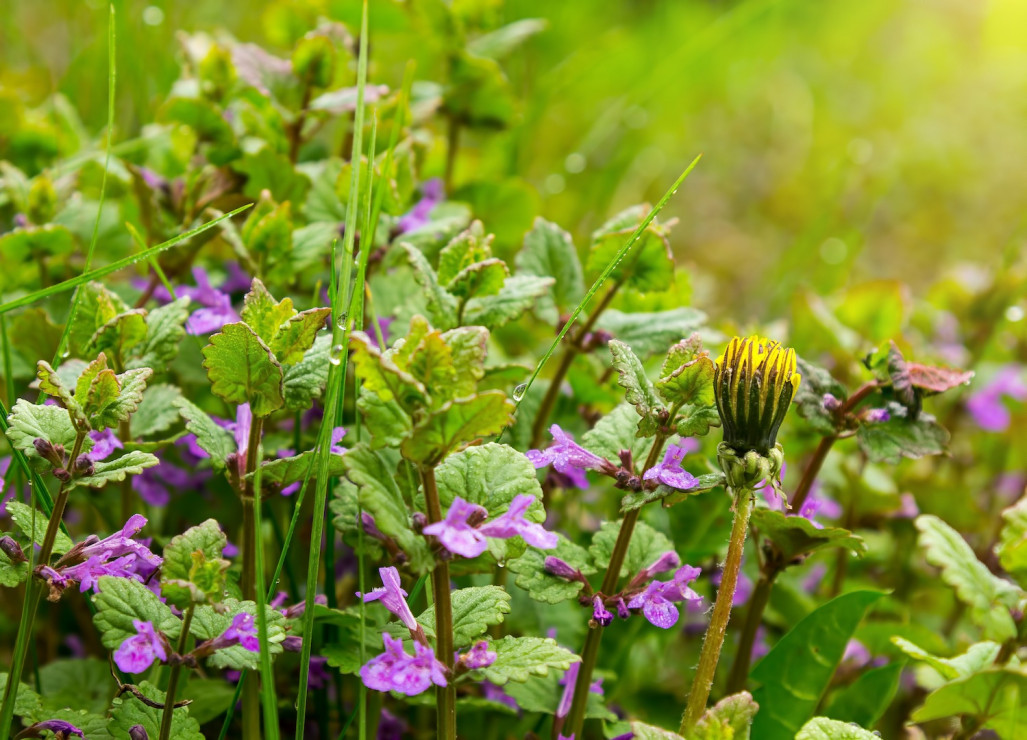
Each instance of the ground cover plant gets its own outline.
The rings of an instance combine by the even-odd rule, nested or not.
[[[618,120],[591,128],[592,148],[558,153],[562,173],[542,177],[542,192],[566,198],[591,156],[597,171],[561,222],[528,179],[533,151],[549,157],[532,60],[548,34],[567,35],[562,8],[423,0],[417,2],[271,3],[262,12],[271,38],[262,46],[222,30],[186,30],[147,51],[170,77],[163,91],[138,108],[143,82],[132,28],[166,23],[159,5],[91,7],[96,75],[106,87],[32,95],[0,77],[0,490],[0,738],[616,738],[710,740],[1023,737],[1027,732],[1027,671],[1022,666],[1027,606],[1027,333],[1027,264],[1014,219],[987,263],[926,277],[839,280],[856,263],[844,239],[805,236],[778,268],[750,244],[732,275],[682,256],[684,248],[717,252],[718,237],[673,214],[678,201],[703,202],[727,153],[690,151],[643,188],[618,153],[638,145],[609,132],[641,129],[639,107],[610,104]],[[762,3],[741,3],[698,36],[700,48],[764,12]],[[655,5],[622,11],[628,28],[691,12]]]

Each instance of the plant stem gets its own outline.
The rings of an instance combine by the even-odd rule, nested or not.
[[[242,576],[241,589],[244,600],[254,601],[256,596],[256,539],[260,534],[256,528],[256,521],[254,508],[260,492],[255,490],[252,480],[244,482],[241,499],[243,508],[243,527]],[[243,686],[243,738],[260,739],[260,726],[261,708],[258,683],[255,676],[250,676]],[[247,450],[244,477],[254,472],[259,463],[260,445],[264,417],[253,417],[247,442]]]
[[[170,740],[172,723],[176,692],[182,666],[181,662],[174,662],[171,667],[169,680],[159,733],[159,740]],[[190,604],[185,613],[177,647],[178,656],[185,655],[190,628],[195,608],[195,604]]]
[[[130,476],[126,476],[121,483],[120,495],[121,507],[121,521],[126,522],[132,516],[134,507],[132,484],[132,480]],[[126,444],[131,441],[130,420],[124,420],[119,423],[119,427],[118,436],[121,441]]]
[[[448,675],[447,685],[436,687],[437,714],[437,737],[441,740],[456,740],[456,692],[453,677],[454,661],[453,622],[448,563],[440,558],[432,574],[432,586],[436,624],[436,656],[446,666]],[[420,472],[425,496],[429,523],[442,521],[441,507],[436,483],[434,467],[422,467]]]
[[[734,491],[734,518],[727,556],[710,623],[705,636],[697,670],[679,730],[680,735],[688,736],[704,712],[710,694],[726,632],[739,573],[752,505],[753,493],[750,488],[739,488]]]
[[[25,593],[18,633],[0,711],[0,738],[8,737],[10,733],[17,693],[31,641],[35,618],[40,598],[43,592],[41,587],[36,584],[34,576],[30,572],[25,588]],[[38,563],[47,565],[51,557],[57,533],[60,527],[64,510],[67,503],[69,490],[66,483],[62,481],[48,524],[40,552]],[[80,431],[76,435],[70,458],[72,462],[78,457],[86,436],[86,432]]]
[[[584,323],[566,346],[563,354],[533,422],[530,448],[538,448],[541,443],[548,419],[554,407],[563,381],[581,347],[581,342],[584,337],[593,327],[602,313],[610,304],[620,285],[620,281],[616,281],[610,288],[590,314]]]
[[[602,626],[589,629],[582,651],[580,665],[570,708],[564,726],[560,727],[558,722],[554,723],[554,738],[559,734],[578,737],[582,729],[587,701],[603,632]],[[600,590],[605,595],[613,595],[616,591],[620,575],[633,532],[640,515],[641,507],[628,512],[623,519]],[[642,475],[653,466],[661,453],[666,439],[666,434],[657,434],[643,467]]]

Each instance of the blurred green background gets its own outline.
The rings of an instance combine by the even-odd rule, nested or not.
[[[536,211],[562,224],[581,239],[617,209],[644,199],[655,200],[697,153],[704,153],[699,166],[665,213],[681,220],[671,237],[676,255],[690,269],[695,302],[740,323],[786,315],[791,301],[807,287],[821,295],[874,278],[897,278],[910,285],[916,298],[947,272],[973,278],[965,263],[995,268],[1021,244],[1027,186],[1027,4],[1021,0],[873,0],[811,3],[792,0],[602,0],[454,0],[486,30],[519,18],[544,18],[548,25],[503,63],[518,101],[514,124],[506,130],[464,136],[455,181],[489,179],[502,184],[495,207],[505,221],[492,230],[527,228]],[[117,1],[118,67],[117,142],[139,134],[179,74],[181,32],[225,33],[284,54],[320,17],[340,20],[355,29],[360,5],[353,0],[155,2]],[[78,108],[91,132],[99,135],[106,119],[107,5],[99,0],[8,0],[0,4],[0,91],[8,113],[0,112],[0,136],[12,126],[11,100],[32,107],[59,90]],[[443,80],[442,53],[418,14],[418,1],[371,0],[371,81],[396,88],[408,58],[417,60],[417,80]]]

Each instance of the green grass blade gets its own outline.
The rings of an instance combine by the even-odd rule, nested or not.
[[[628,253],[649,225],[666,205],[703,156],[699,154],[691,162],[631,235],[615,256],[607,265],[582,299],[577,305],[555,339],[536,365],[521,394],[521,399],[516,402],[518,408],[527,392],[572,326],[618,265]]]
[[[342,279],[337,283],[332,303],[333,347],[337,344],[341,345],[340,364],[330,366],[325,411],[318,437],[318,452],[320,460],[316,484],[305,599],[304,626],[298,691],[296,740],[303,739],[307,697],[307,688],[314,622],[314,599],[320,564],[321,547],[328,487],[328,456],[330,452],[330,437],[344,396],[350,330],[348,318],[340,323],[340,307],[349,307],[347,291],[352,277],[355,232],[358,224],[357,205],[360,199],[360,161],[364,120],[364,102],[367,72],[368,23],[368,3],[363,0],[357,85],[358,89],[354,120],[353,146],[351,160],[354,164],[346,217],[342,271]],[[337,269],[333,260],[332,271]]]
[[[114,113],[116,94],[116,37],[115,8],[113,2],[109,4],[108,33],[108,79],[107,138],[104,165],[96,217],[94,221],[93,229],[85,260],[84,272],[88,273],[92,266],[105,199],[107,182],[110,164],[112,143],[114,132]],[[80,294],[76,293],[72,301],[70,311],[51,363],[56,365],[65,349],[78,307]]]
[[[102,267],[32,293],[17,299],[0,304],[0,314],[32,304],[38,301],[67,291],[86,283],[147,259],[203,232],[223,221],[249,209],[254,204],[247,204],[221,216],[137,254],[127,256]]]
[[[265,586],[264,557],[262,527],[262,517],[263,503],[261,493],[261,485],[262,465],[258,462],[254,476],[255,499],[254,504],[254,525],[256,594],[258,635],[261,647],[259,655],[259,668],[261,680],[260,688],[264,719],[264,737],[275,740],[279,737],[279,728],[277,710],[277,700],[270,654],[267,645],[267,624]],[[263,460],[263,454],[257,454],[258,461]]]

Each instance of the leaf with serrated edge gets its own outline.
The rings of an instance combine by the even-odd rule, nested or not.
[[[283,373],[282,368],[267,345],[244,323],[231,323],[224,326],[220,332],[211,336],[210,343],[201,351],[205,358],[203,365],[212,384],[211,391],[220,398],[228,403],[239,405],[249,403],[254,416],[263,417],[283,406],[284,400],[282,393]]]
[[[216,424],[208,414],[184,397],[179,397],[173,403],[186,422],[186,429],[195,435],[198,445],[209,454],[215,469],[220,469],[224,467],[228,456],[237,452],[236,444],[233,435],[222,427]]]
[[[187,580],[193,563],[192,554],[199,550],[209,560],[219,559],[227,542],[227,537],[215,519],[208,519],[201,523],[172,538],[164,548],[163,553],[162,579],[173,578]]]
[[[424,464],[436,464],[459,447],[476,439],[498,433],[513,421],[514,404],[500,391],[487,391],[469,398],[449,401],[418,424],[402,443],[401,448],[404,457],[412,461]]]
[[[364,332],[354,332],[351,337],[352,359],[355,374],[363,383],[364,390],[375,394],[385,402],[396,400],[405,410],[426,403],[428,396],[427,388],[409,372],[400,368],[390,355],[382,353],[374,342]]]
[[[132,423],[131,428],[133,437],[140,438],[145,438],[167,430],[178,421],[180,415],[175,404],[181,396],[181,390],[176,386],[168,384],[158,384],[147,387],[137,408],[131,419]]]
[[[34,447],[34,440],[41,437],[55,445],[60,444],[68,451],[72,449],[77,433],[66,410],[58,406],[33,404],[24,399],[18,399],[8,417],[9,428],[6,433],[11,444],[26,455],[36,468],[46,468],[50,465],[40,457]],[[88,436],[83,441],[82,452],[87,452],[94,444]]]
[[[985,641],[972,644],[963,654],[950,658],[943,658],[932,654],[910,641],[898,636],[893,636],[890,641],[911,658],[925,662],[937,671],[947,680],[968,676],[993,664],[1002,648],[1001,644],[990,641]]]
[[[688,740],[720,740],[724,738],[731,740],[749,740],[751,723],[759,707],[748,692],[744,691],[721,699],[704,713],[690,734]]]
[[[37,510],[33,515],[33,509],[26,504],[16,501],[8,501],[7,506],[7,513],[18,528],[26,537],[30,537],[36,544],[41,544],[44,540],[49,518]],[[63,554],[72,548],[72,541],[67,535],[58,530],[53,548],[54,554]]]
[[[138,308],[121,313],[109,320],[97,329],[85,347],[87,352],[105,351],[115,358],[125,358],[137,346],[145,340],[147,334],[146,309]]]
[[[310,450],[291,457],[279,458],[262,463],[261,468],[261,482],[262,486],[284,487],[307,478],[309,469],[310,480],[315,480],[318,476],[318,465],[320,454],[316,451]],[[344,474],[345,469],[342,455],[332,453],[328,455],[328,477],[339,477]],[[255,480],[255,473],[251,473],[245,476],[245,480]]]
[[[110,650],[118,648],[124,640],[137,634],[132,620],[148,621],[152,623],[155,629],[164,632],[172,642],[177,638],[181,630],[181,620],[172,613],[171,609],[143,584],[133,579],[102,575],[98,580],[98,591],[92,598],[97,611],[93,617],[94,624],[100,632],[103,645]]]
[[[57,372],[48,362],[41,360],[37,364],[37,377],[39,381],[39,387],[42,392],[59,399],[64,407],[77,416],[84,419],[80,405],[73,395],[72,391],[64,385]]]
[[[786,562],[826,547],[837,547],[849,549],[861,557],[866,551],[866,545],[862,538],[845,529],[833,527],[818,528],[809,520],[802,516],[787,516],[781,512],[763,508],[756,508],[752,513],[752,525],[777,546]]]
[[[128,370],[119,375],[115,376],[119,390],[115,399],[105,406],[92,417],[92,423],[94,427],[100,429],[115,426],[122,421],[126,421],[134,414],[142,400],[148,379],[152,376],[153,372],[150,368],[140,368],[132,370]],[[105,376],[103,371],[98,378]],[[93,398],[91,389],[90,398]]]
[[[606,309],[596,323],[597,328],[607,331],[615,338],[627,343],[639,357],[644,358],[658,352],[663,353],[668,347],[702,328],[706,320],[706,314],[692,307],[680,307],[669,311],[638,313],[625,313],[615,309]]]
[[[532,230],[525,235],[523,248],[516,257],[517,273],[545,277],[552,276],[555,280],[552,298],[542,297],[542,302],[555,301],[557,311],[569,312],[585,293],[585,289],[581,264],[570,234],[557,225],[539,217],[535,220]]]
[[[985,565],[978,560],[973,550],[954,529],[937,517],[930,515],[921,515],[914,522],[920,532],[919,545],[925,549],[928,562],[941,569],[942,580],[955,590],[958,598],[970,607],[970,615],[974,622],[981,626],[987,638],[1002,641],[1013,638],[1017,632],[1010,610],[1023,596],[1023,592],[1011,583],[991,573]]]
[[[794,740],[879,740],[879,736],[856,725],[823,717],[818,717],[810,720],[797,733]]]
[[[618,383],[625,391],[625,400],[633,406],[641,419],[638,424],[637,436],[654,436],[659,426],[658,413],[665,410],[656,395],[656,391],[641,362],[626,344],[617,340],[610,340],[609,345],[614,369],[618,372]]]
[[[466,304],[463,323],[468,324],[482,325],[491,329],[504,325],[519,318],[523,313],[534,306],[538,298],[548,293],[554,284],[554,278],[523,275],[515,275],[506,279],[501,290],[494,295],[470,298]]]
[[[244,305],[240,314],[242,319],[265,344],[272,346],[282,324],[297,314],[291,299],[287,297],[277,303],[261,280],[256,278],[252,281],[251,289],[244,298]],[[278,357],[279,361],[286,362],[283,358]]]
[[[496,660],[488,667],[475,671],[493,684],[502,685],[509,681],[524,682],[533,676],[547,676],[551,669],[560,670],[567,670],[571,664],[581,659],[549,638],[504,636],[502,639],[490,642],[489,649],[497,653]]]
[[[16,586],[25,580],[28,575],[29,564],[25,562],[15,564],[2,552],[0,552],[0,586],[11,588]]]
[[[196,606],[189,633],[201,641],[215,638],[224,632],[230,625],[235,615],[244,612],[255,616],[257,607],[253,601],[238,601],[228,597],[217,608],[207,605]],[[207,659],[207,666],[214,669],[257,670],[259,662],[259,653],[251,651],[238,644],[229,648],[217,651]],[[265,611],[267,623],[268,647],[272,656],[279,654],[283,651],[282,642],[286,636],[284,615],[276,609],[267,606]]]
[[[486,260],[466,266],[447,283],[446,288],[451,294],[462,298],[491,296],[497,294],[502,288],[509,273],[507,266],[501,259],[491,258]]]
[[[74,479],[71,485],[78,487],[85,487],[100,488],[111,482],[119,482],[124,480],[127,475],[137,475],[145,469],[158,465],[160,461],[155,455],[137,450],[132,450],[117,458],[94,463],[94,473]]]
[[[424,292],[427,303],[427,308],[433,324],[437,327],[444,330],[453,328],[457,323],[457,299],[442,287],[435,272],[422,252],[416,247],[407,243],[402,243],[413,271],[415,279]]]
[[[494,443],[489,443],[481,446],[470,447],[445,459],[436,469],[436,480],[441,503],[448,508],[456,496],[486,508],[490,519],[500,515],[517,495],[529,494],[540,500],[543,494],[534,467],[524,454],[508,446]],[[536,507],[534,503],[527,513],[532,521],[543,522],[545,517],[540,501]]]
[[[458,589],[451,592],[453,631],[453,644],[458,649],[468,647],[478,638],[485,633],[489,626],[504,622],[504,615],[510,613],[511,596],[498,586],[482,586]],[[429,608],[417,617],[418,622],[423,625],[428,633],[435,634],[435,615],[434,608]]]
[[[282,364],[292,364],[301,361],[305,352],[313,345],[316,335],[324,326],[325,320],[331,313],[331,308],[313,308],[304,311],[292,317],[281,326],[271,346],[275,356]]]
[[[146,337],[134,347],[130,357],[126,359],[125,368],[132,369],[142,367],[150,367],[156,369],[167,367],[177,356],[180,344],[186,333],[184,325],[188,318],[190,301],[189,297],[183,296],[172,302],[151,310],[146,316]]]
[[[42,701],[40,695],[30,687],[24,683],[19,683],[17,693],[15,698],[14,715],[24,717],[34,717],[41,709],[41,705]],[[8,677],[8,673],[0,673],[0,691],[6,691]]]
[[[1005,522],[1000,535],[1000,541],[996,548],[1000,563],[1005,570],[1022,584],[1027,580],[1027,497],[1023,497],[1012,506],[1002,511],[1002,517]]]
[[[669,539],[646,523],[641,521],[636,524],[634,533],[630,540],[628,548],[620,573],[621,577],[633,576],[643,568],[650,566],[663,554],[674,549]],[[602,524],[600,530],[594,535],[589,551],[593,561],[599,567],[604,567],[609,563],[620,529],[622,521],[607,521]]]
[[[942,454],[947,446],[950,434],[930,415],[922,412],[916,420],[901,417],[895,414],[889,420],[882,422],[861,424],[857,432],[857,439],[861,448],[872,462],[897,462],[903,457],[914,459],[924,456]]]
[[[115,737],[124,738],[129,737],[129,730],[136,725],[141,725],[151,739],[159,737],[163,709],[152,707],[142,702],[131,693],[127,692],[113,700],[109,729],[117,732]],[[190,716],[188,707],[173,709],[170,736],[178,740],[204,740],[198,722]],[[145,680],[137,685],[141,693],[149,699],[163,707],[166,697],[165,693]]]
[[[544,567],[545,557],[555,556],[581,571],[585,576],[596,572],[588,552],[583,548],[570,541],[561,534],[557,533],[558,543],[556,549],[544,550],[529,546],[521,556],[507,561],[507,568],[517,575],[515,582],[518,587],[525,589],[534,600],[550,604],[555,604],[576,597],[584,586],[580,581],[571,581],[548,574]]]
[[[286,410],[306,410],[323,394],[330,366],[329,362],[332,340],[331,333],[325,333],[316,338],[310,349],[305,352],[302,358],[294,364],[285,367],[283,378],[283,393]]]

